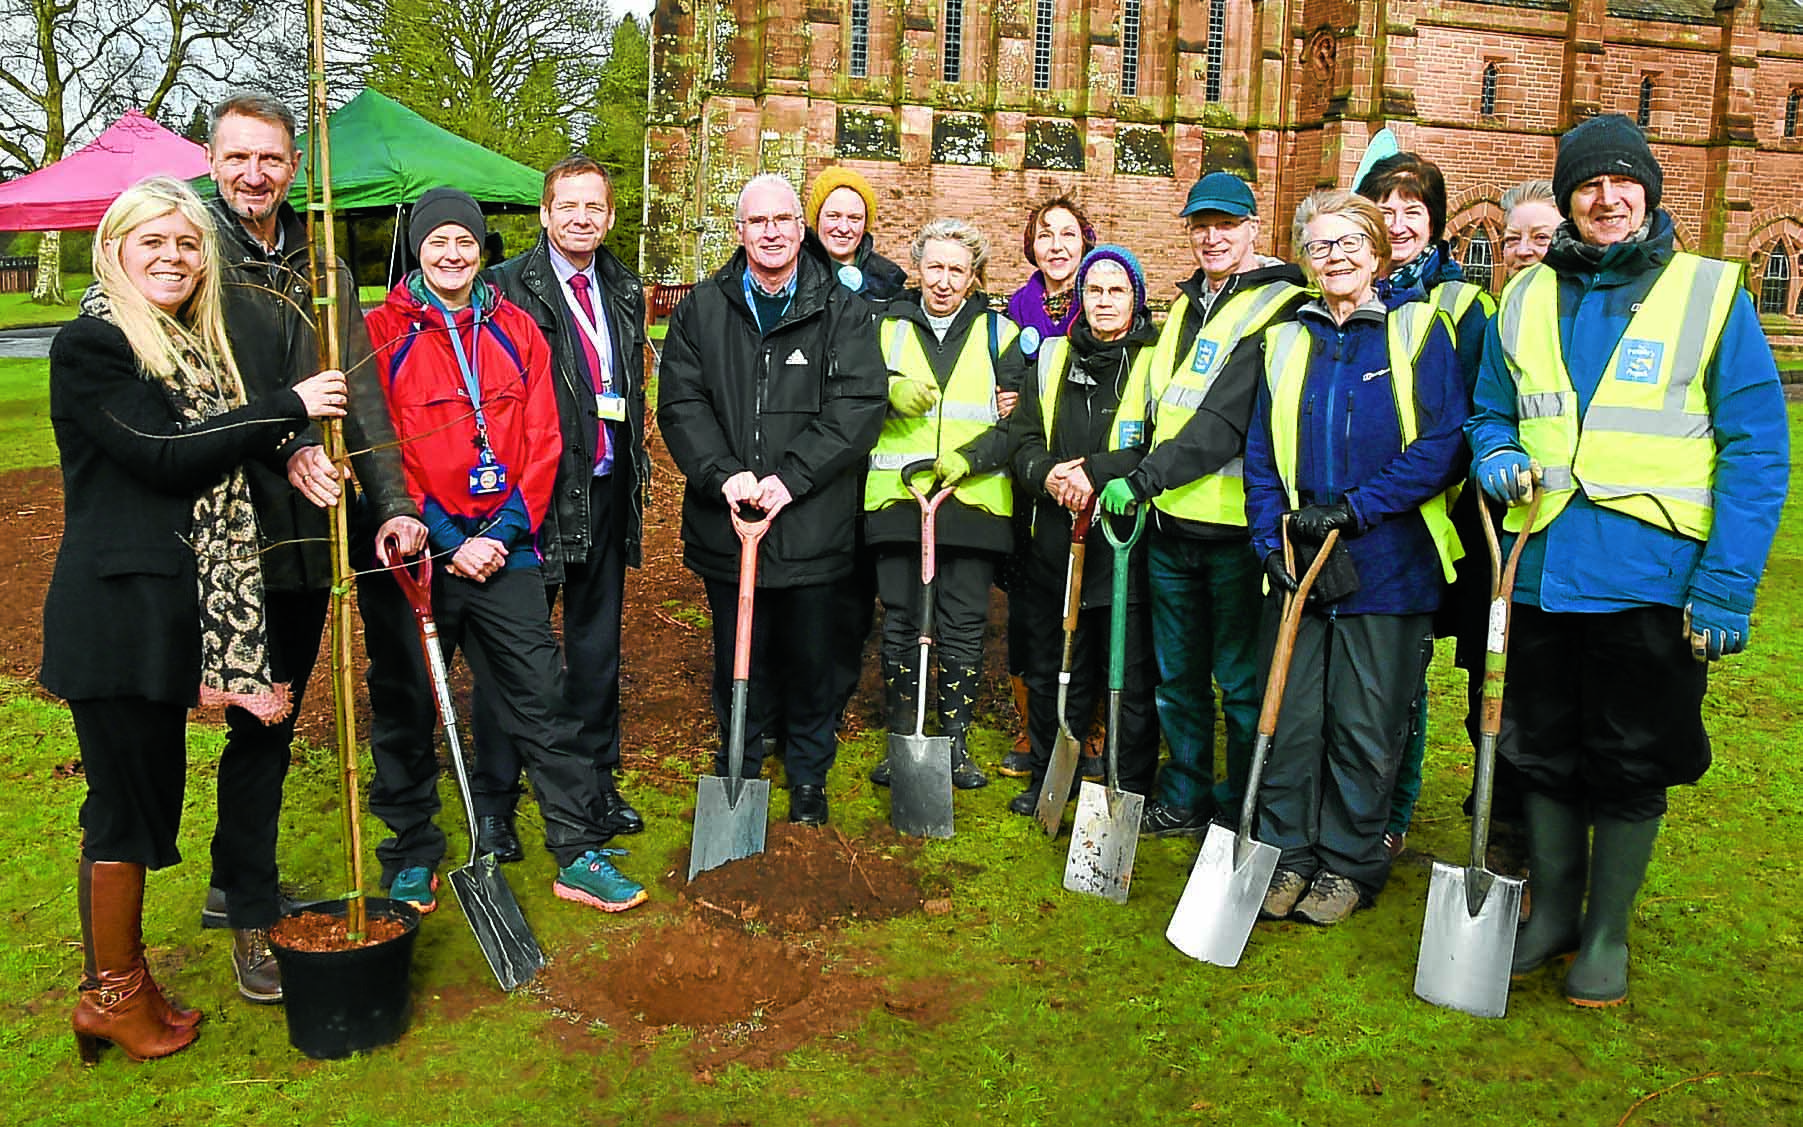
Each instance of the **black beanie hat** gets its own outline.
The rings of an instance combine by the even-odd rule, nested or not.
[[[1644,187],[1648,213],[1659,206],[1662,192],[1663,173],[1640,128],[1623,114],[1609,114],[1591,118],[1574,127],[1560,138],[1552,180],[1556,204],[1561,214],[1569,218],[1571,193],[1580,185],[1598,176],[1611,175],[1633,179]]]
[[[426,237],[439,227],[451,223],[461,226],[471,233],[480,244],[486,238],[487,230],[480,206],[471,195],[451,187],[435,187],[422,193],[412,207],[408,228],[408,243],[416,260],[419,256],[419,250]]]

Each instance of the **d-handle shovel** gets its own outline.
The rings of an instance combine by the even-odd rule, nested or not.
[[[1131,552],[1141,537],[1145,523],[1145,505],[1136,505],[1133,526],[1126,539],[1118,539],[1106,514],[1099,517],[1104,536],[1114,550],[1108,676],[1108,724],[1106,742],[1107,787],[1085,781],[1081,786],[1064,876],[1064,887],[1070,891],[1099,896],[1119,905],[1128,899],[1145,799],[1140,795],[1120,790],[1118,775],[1118,738],[1124,677]]]
[[[423,554],[412,568],[402,561],[396,540],[390,536],[384,546],[392,576],[412,608],[434,691],[437,710],[444,728],[469,828],[470,852],[468,863],[449,873],[449,880],[478,944],[501,987],[508,992],[531,980],[547,961],[493,854],[477,857],[477,820],[456,720],[447,670],[432,613],[430,556]]]
[[[734,860],[764,852],[770,793],[768,779],[742,779],[758,546],[770,526],[771,516],[749,521],[735,509],[729,514],[741,544],[729,737],[727,777],[709,776],[699,779],[688,878]]]
[[[1337,530],[1329,534],[1294,592],[1286,599],[1267,680],[1237,833],[1212,823],[1165,935],[1175,947],[1197,960],[1224,967],[1237,966],[1266,894],[1281,853],[1276,847],[1254,840],[1252,834],[1263,770],[1275,734],[1295,641],[1308,594],[1339,539]],[[1287,516],[1282,530],[1286,562],[1291,559]]]
[[[916,721],[913,735],[892,732],[888,738],[888,754],[891,771],[891,822],[898,833],[947,839],[954,834],[950,739],[946,736],[928,737],[924,731],[927,702],[928,666],[935,622],[936,511],[953,491],[934,482],[929,488],[931,495],[918,489],[913,481],[918,474],[931,472],[934,464],[930,458],[912,462],[901,470],[904,485],[921,509],[921,598]]]
[[[1469,862],[1463,869],[1436,860],[1433,864],[1413,991],[1425,1001],[1481,1017],[1505,1017],[1524,881],[1487,870],[1486,855],[1496,749],[1501,728],[1511,599],[1518,562],[1539,508],[1542,492],[1536,488],[1528,505],[1527,522],[1503,566],[1495,528],[1486,503],[1478,501],[1492,564],[1493,579],[1486,647]]]
[[[1035,816],[1047,834],[1054,837],[1058,834],[1076,775],[1083,742],[1071,732],[1066,714],[1073,656],[1074,637],[1081,608],[1082,583],[1087,539],[1097,499],[1093,496],[1074,519],[1070,539],[1063,610],[1063,645],[1056,704],[1058,724],[1057,736],[1049,765],[1036,806]]]

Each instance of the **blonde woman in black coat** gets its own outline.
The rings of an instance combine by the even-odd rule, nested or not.
[[[144,966],[141,921],[145,871],[179,862],[176,840],[183,799],[186,712],[198,702],[235,704],[272,723],[290,710],[287,688],[269,677],[256,523],[242,466],[250,459],[270,459],[309,419],[342,416],[347,392],[343,373],[330,371],[249,404],[220,317],[219,248],[202,202],[180,181],[154,177],[128,189],[109,207],[94,237],[94,282],[81,301],[81,314],[58,334],[51,349],[50,406],[63,476],[65,515],[62,541],[44,609],[43,685],[70,705],[86,778],[78,891],[85,964],[73,1024],[82,1060],[92,1064],[106,1042],[141,1060],[169,1055],[194,1041],[201,1014],[170,1003]]]

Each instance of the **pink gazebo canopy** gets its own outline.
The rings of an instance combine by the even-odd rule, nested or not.
[[[151,175],[168,175],[185,181],[204,174],[208,168],[204,148],[168,130],[135,109],[127,112],[91,143],[51,165],[0,186],[0,230],[19,231],[75,230],[96,228],[107,207],[128,187]]]

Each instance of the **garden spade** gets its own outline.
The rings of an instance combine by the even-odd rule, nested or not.
[[[1058,734],[1034,815],[1049,836],[1056,836],[1061,827],[1065,807],[1069,800],[1082,749],[1082,741],[1071,732],[1066,713],[1073,654],[1074,636],[1081,607],[1082,580],[1087,536],[1093,516],[1095,501],[1094,496],[1074,518],[1070,539],[1063,613],[1063,646],[1057,695]]]
[[[1296,636],[1310,589],[1337,544],[1338,530],[1329,533],[1294,593],[1285,602],[1265,690],[1237,833],[1217,824],[1211,824],[1198,857],[1165,935],[1176,948],[1201,961],[1230,968],[1238,964],[1276,867],[1280,850],[1252,838],[1258,788],[1275,733]],[[1286,562],[1291,558],[1286,516],[1283,535]]]
[[[416,570],[403,563],[395,540],[390,537],[385,547],[392,575],[412,608],[435,694],[437,709],[444,727],[469,829],[470,855],[466,865],[449,873],[449,880],[479,946],[501,987],[508,992],[531,980],[547,961],[493,855],[476,856],[477,820],[460,739],[446,667],[431,606],[431,556],[422,553]]]
[[[769,780],[742,778],[758,547],[773,517],[748,520],[735,509],[729,514],[741,545],[729,735],[727,776],[706,776],[699,779],[688,878],[734,860],[764,852],[770,792]]]
[[[1504,566],[1488,505],[1478,501],[1491,558],[1493,579],[1483,681],[1469,863],[1463,868],[1434,861],[1419,951],[1414,992],[1425,1001],[1481,1017],[1505,1017],[1524,881],[1487,870],[1486,851],[1497,743],[1501,729],[1511,597],[1518,563],[1542,497],[1536,488],[1529,503],[1527,521]]]
[[[1118,904],[1128,899],[1145,797],[1120,789],[1118,777],[1118,736],[1125,661],[1129,572],[1132,550],[1139,540],[1145,524],[1145,506],[1136,506],[1133,528],[1125,540],[1118,539],[1105,514],[1100,521],[1103,533],[1114,550],[1108,677],[1107,786],[1085,781],[1081,785],[1064,876],[1064,887],[1070,891],[1099,896]]]
[[[927,702],[928,665],[934,625],[934,582],[936,571],[936,511],[952,493],[951,488],[937,487],[931,498],[913,484],[916,473],[933,470],[931,458],[910,463],[902,471],[904,485],[921,508],[921,605],[915,728],[913,735],[893,732],[888,736],[888,755],[891,771],[891,823],[900,834],[945,838],[953,836],[953,797],[950,738],[945,736],[929,737],[924,731]]]

